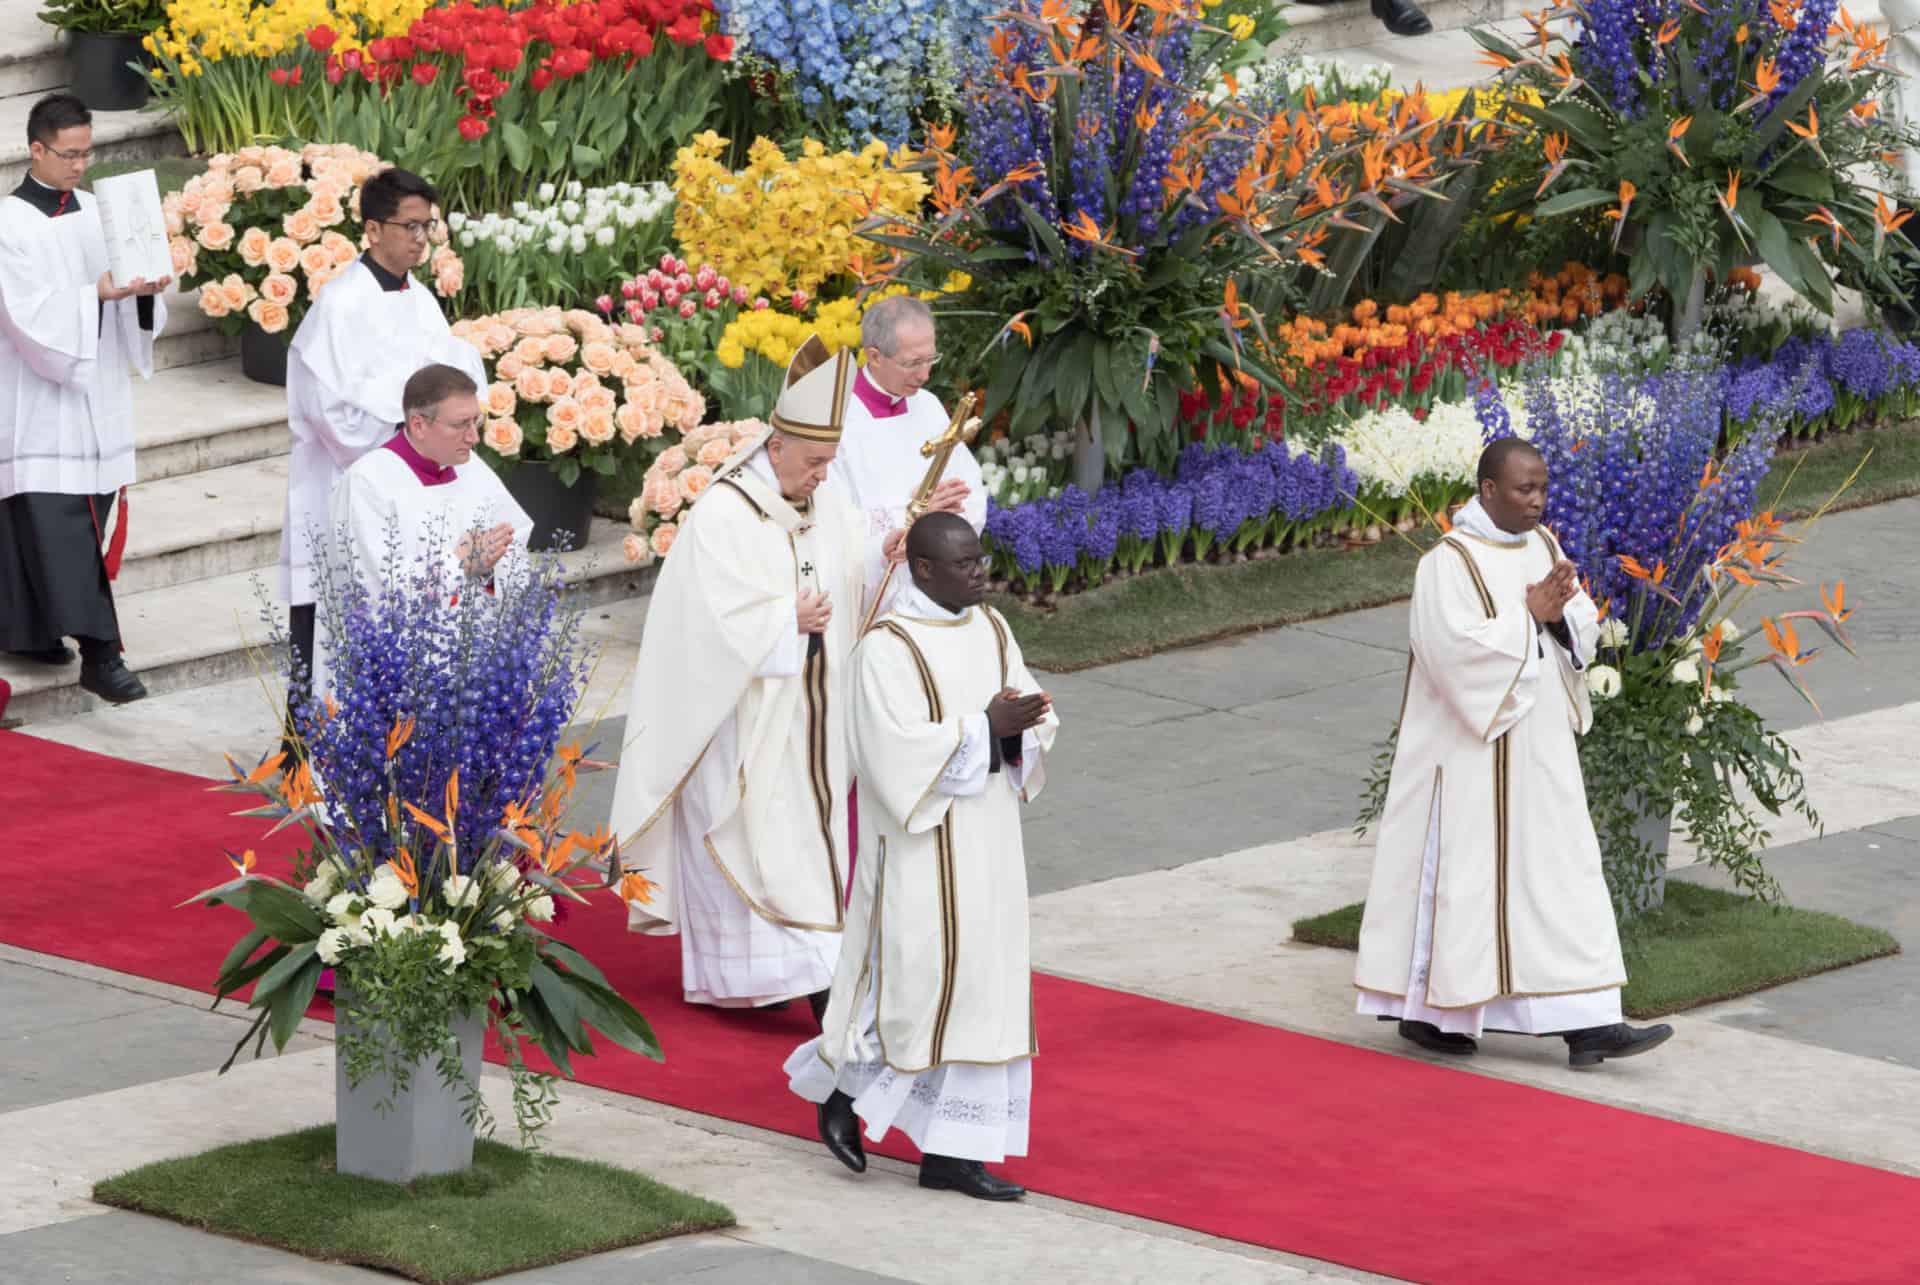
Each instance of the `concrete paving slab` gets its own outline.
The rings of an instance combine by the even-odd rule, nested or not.
[[[694,1285],[877,1285],[899,1279],[717,1236],[677,1239],[608,1253],[497,1278],[501,1285],[666,1285],[670,1282],[690,1282]]]
[[[1228,710],[1366,676],[1391,672],[1404,666],[1404,654],[1398,658],[1377,648],[1303,628],[1289,627],[1243,636],[1207,646],[1168,652],[1085,671],[1097,680],[1131,691]]]
[[[231,1285],[368,1285],[395,1280],[385,1273],[311,1260],[284,1251],[216,1236],[162,1219],[121,1211],[115,1211],[0,1236],[0,1279],[20,1285],[60,1282],[75,1285]]]

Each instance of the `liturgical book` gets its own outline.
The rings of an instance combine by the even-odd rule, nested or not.
[[[149,169],[98,179],[91,186],[106,245],[109,269],[114,285],[123,289],[137,279],[154,281],[172,274],[172,261],[155,173]]]

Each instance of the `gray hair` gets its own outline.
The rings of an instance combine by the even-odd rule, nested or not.
[[[438,406],[449,397],[464,393],[475,394],[478,390],[471,376],[457,367],[439,363],[426,365],[410,376],[402,390],[402,412],[409,418],[416,414],[431,416]]]
[[[865,311],[861,325],[862,346],[892,357],[897,350],[897,334],[903,322],[924,321],[931,330],[934,324],[933,312],[924,301],[907,294],[886,297]]]

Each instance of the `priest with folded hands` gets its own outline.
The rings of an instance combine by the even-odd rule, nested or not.
[[[721,465],[684,520],[652,594],[637,662],[611,817],[623,867],[642,871],[656,886],[649,901],[629,907],[632,930],[681,937],[682,989],[687,1002],[726,1007],[773,1007],[804,996],[820,1014],[839,953],[848,865],[845,668],[861,619],[864,543],[857,515],[826,476],[838,445],[855,371],[849,352],[831,356],[815,336],[794,357],[768,427]]]

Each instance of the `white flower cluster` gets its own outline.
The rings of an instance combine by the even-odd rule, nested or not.
[[[1033,435],[1016,443],[1009,441],[983,444],[974,451],[987,492],[1001,507],[1010,507],[1039,498],[1050,497],[1060,489],[1053,481],[1063,462],[1071,460],[1074,449],[1072,430],[1061,430],[1049,435]]]
[[[451,972],[466,962],[470,943],[453,919],[426,912],[405,913],[411,897],[396,867],[385,862],[375,870],[364,891],[344,887],[348,874],[335,858],[327,860],[303,890],[304,897],[324,913],[333,925],[321,933],[316,952],[327,966],[337,965],[350,950],[370,945],[376,937],[396,937],[410,933],[438,935],[441,941],[435,955]],[[507,861],[495,862],[482,879],[456,875],[446,880],[439,896],[450,910],[473,910],[490,890],[520,909],[505,908],[492,915],[490,926],[500,933],[512,932],[520,915],[537,922],[551,921],[554,902],[545,892],[526,899],[519,870]]]
[[[1317,102],[1369,101],[1379,97],[1392,85],[1392,67],[1384,63],[1354,63],[1335,58],[1319,58],[1303,55],[1284,59],[1270,58],[1242,67],[1232,73],[1239,96],[1244,102],[1261,96],[1296,98],[1306,89],[1311,88]],[[1208,106],[1216,106],[1226,99],[1228,90],[1223,76],[1217,78],[1207,91]]]
[[[604,248],[614,245],[620,231],[660,221],[670,212],[674,199],[673,189],[661,181],[643,184],[619,183],[604,187],[585,188],[577,179],[559,187],[552,183],[541,183],[532,201],[515,201],[507,214],[488,213],[477,218],[454,212],[448,222],[458,245],[465,250],[485,244],[502,254],[511,254],[520,249],[538,245],[550,254],[584,253],[590,243]]]
[[[1330,438],[1345,450],[1347,464],[1354,470],[1363,486],[1392,497],[1404,496],[1417,481],[1472,484],[1485,442],[1473,402],[1434,404],[1425,420],[1416,420],[1410,410],[1397,406],[1364,415],[1335,431]],[[1522,387],[1512,384],[1501,391],[1515,435],[1528,437]]]

